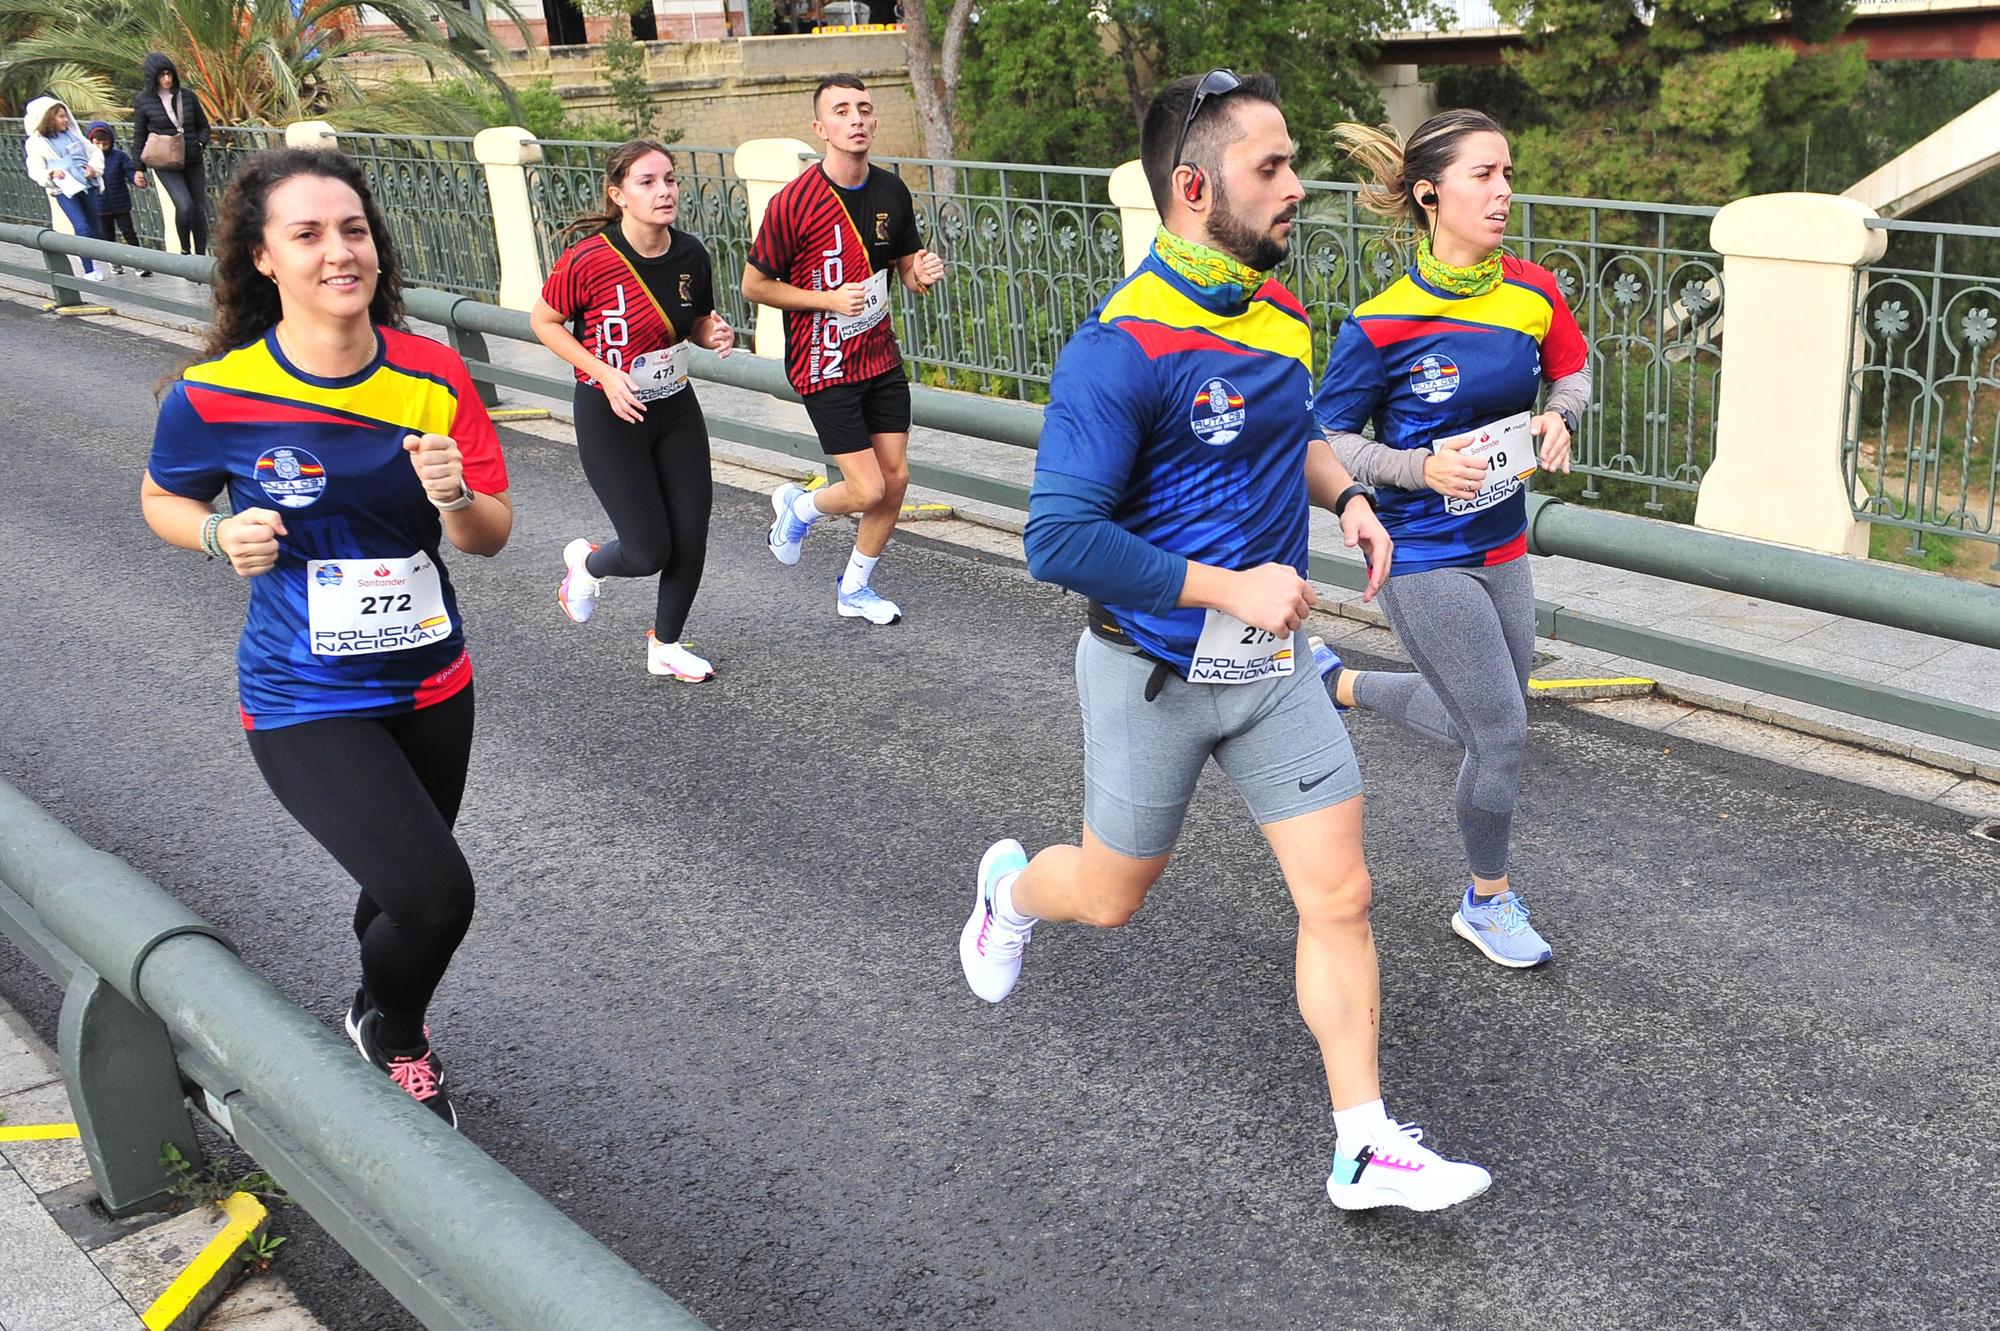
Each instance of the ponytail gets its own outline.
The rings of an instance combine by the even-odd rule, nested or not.
[[[1391,239],[1398,240],[1407,233],[1429,230],[1425,207],[1416,200],[1415,183],[1430,180],[1433,191],[1442,173],[1456,160],[1461,142],[1472,134],[1488,132],[1505,134],[1496,121],[1481,112],[1463,108],[1441,111],[1428,118],[1404,141],[1393,128],[1344,123],[1334,126],[1334,142],[1373,179],[1361,181],[1359,201],[1364,208],[1389,221]]]

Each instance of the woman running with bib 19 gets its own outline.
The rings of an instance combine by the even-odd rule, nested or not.
[[[1376,180],[1362,191],[1364,207],[1418,232],[1415,267],[1355,310],[1340,328],[1315,405],[1317,421],[1356,480],[1378,486],[1377,513],[1395,540],[1395,560],[1381,602],[1417,672],[1349,672],[1321,645],[1315,651],[1336,703],[1391,715],[1417,732],[1466,750],[1456,789],[1457,818],[1473,877],[1450,923],[1497,964],[1523,969],[1551,956],[1509,877],[1509,843],[1527,737],[1525,690],[1535,639],[1535,601],[1527,554],[1524,481],[1537,467],[1568,471],[1571,439],[1590,395],[1589,351],[1553,274],[1501,249],[1511,209],[1513,168],[1506,138],[1495,121],[1476,111],[1450,109],[1427,119],[1405,143],[1380,130],[1354,124],[1336,126],[1336,138]],[[1539,413],[1535,401],[1545,378],[1553,384]],[[1373,440],[1358,433],[1372,420]]]
[[[734,345],[734,331],[714,306],[711,259],[701,240],[673,227],[680,188],[669,152],[657,143],[636,139],[614,150],[606,168],[603,213],[577,221],[570,230],[592,233],[559,256],[530,317],[537,338],[575,369],[573,413],[580,462],[618,537],[600,547],[582,536],[567,543],[558,600],[573,622],[591,618],[604,578],[660,576],[648,651],[649,671],[690,683],[710,679],[715,669],[683,640],[684,627],[702,578],[712,503],[708,431],[687,372],[690,350],[697,345],[726,356]]]
[[[452,832],[465,785],[474,721],[472,673],[456,598],[440,554],[444,541],[469,554],[496,555],[512,530],[507,475],[494,429],[463,360],[450,348],[405,330],[397,255],[359,167],[336,151],[287,149],[258,154],[240,169],[223,198],[214,273],[215,320],[198,360],[166,388],[141,493],[145,520],[169,544],[204,551],[250,581],[249,607],[237,654],[242,719],[252,756],[277,799],[360,885],[354,917],[363,980],[345,1022],[362,1054],[448,1124],[457,1122],[425,1024],[426,1009],[472,919],[474,880]],[[226,489],[234,512],[225,518],[210,507]]]

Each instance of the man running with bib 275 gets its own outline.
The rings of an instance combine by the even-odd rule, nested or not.
[[[1390,539],[1317,430],[1312,415],[1311,328],[1303,305],[1269,273],[1284,259],[1303,192],[1273,79],[1215,70],[1166,85],[1142,122],[1142,165],[1164,222],[1148,257],[1091,315],[1060,353],[1042,433],[1025,542],[1033,573],[1092,598],[1074,666],[1083,716],[1085,786],[1083,844],[1045,847],[1030,863],[1020,842],[1005,838],[986,851],[959,950],[966,979],[979,998],[998,1003],[1013,989],[1033,928],[1043,920],[1123,925],[1165,870],[1202,770],[1212,757],[1250,808],[1274,853],[1299,915],[1295,976],[1299,1008],[1322,1053],[1337,1140],[1326,1191],[1337,1207],[1441,1210],[1486,1190],[1486,1170],[1443,1158],[1421,1143],[1422,1130],[1387,1117],[1377,1074],[1379,975],[1369,915],[1371,881],[1363,859],[1361,780],[1352,746],[1316,673],[1301,625],[1315,598],[1305,574],[1311,503],[1338,513],[1345,541],[1369,557],[1372,595],[1389,569]]]
[[[824,451],[840,465],[843,480],[814,493],[787,482],[772,495],[775,515],[767,540],[782,563],[797,564],[810,525],[827,514],[859,515],[859,529],[853,553],[837,587],[836,612],[880,625],[898,623],[901,608],[872,590],[871,577],[899,518],[908,483],[910,392],[890,315],[890,274],[914,293],[923,294],[945,274],[943,261],[920,246],[910,191],[895,174],[871,166],[867,156],[878,124],[871,97],[858,76],[834,73],[815,91],[813,132],[826,146],[825,158],[774,195],[755,237],[741,287],[748,300],[784,311],[787,378],[802,397]]]

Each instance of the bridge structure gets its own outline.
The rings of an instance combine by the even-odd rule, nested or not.
[[[1856,0],[1854,17],[1839,41],[1864,43],[1869,61],[2000,59],[2000,0]],[[1492,0],[1450,0],[1451,16],[1441,24],[1423,24],[1385,35],[1378,58],[1383,65],[1488,65],[1500,63],[1506,50],[1522,45],[1523,30],[1506,19]]]

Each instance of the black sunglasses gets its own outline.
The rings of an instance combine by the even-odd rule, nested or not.
[[[1216,68],[1204,74],[1196,87],[1179,132],[1170,169],[1186,164],[1183,155],[1191,127],[1204,104],[1209,98],[1225,96],[1241,87],[1241,81],[1230,69]]]

